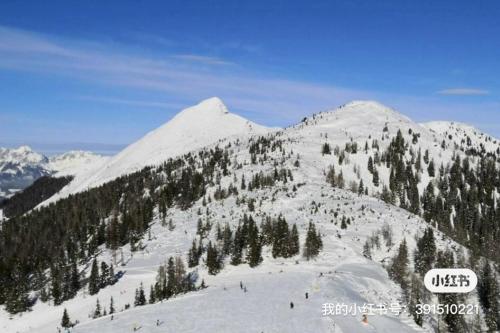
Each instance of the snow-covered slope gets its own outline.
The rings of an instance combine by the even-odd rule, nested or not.
[[[452,143],[461,149],[465,150],[474,149],[478,151],[493,152],[500,152],[500,140],[482,132],[472,126],[458,122],[442,121],[434,121],[432,122],[425,123],[421,125],[441,136],[442,136],[444,141]]]
[[[109,157],[105,156],[98,155],[94,153],[86,151],[70,151],[65,153],[48,158],[47,168],[55,172],[54,176],[59,177],[69,175],[74,175],[82,173],[89,169],[100,165],[109,159]]]
[[[98,167],[76,175],[75,179],[59,193],[45,203],[54,201],[71,194],[76,193],[102,184],[125,174],[133,172],[150,165],[156,165],[168,159],[206,146],[228,138],[237,136],[242,138],[250,135],[267,133],[270,129],[256,124],[230,112],[219,98],[215,97],[204,100],[195,106],[184,109],[168,122],[162,126],[152,131],[136,142],[130,145]]]
[[[384,151],[400,130],[413,152],[429,150],[429,157],[438,165],[450,162],[454,154],[466,154],[446,140],[447,133],[427,125],[419,125],[394,110],[372,101],[355,101],[336,109],[311,116],[295,126],[269,134],[267,129],[230,114],[218,99],[210,99],[182,112],[165,125],[150,133],[98,168],[80,175],[56,198],[100,184],[117,176],[180,154],[231,144],[228,154],[232,163],[228,175],[219,177],[217,185],[208,185],[206,197],[213,198],[217,187],[226,188],[232,183],[238,187],[238,194],[219,200],[199,200],[189,209],[170,208],[165,219],[160,218],[157,208],[150,229],[141,240],[142,247],[134,253],[126,245],[116,252],[123,253],[123,267],[109,249],[101,247],[97,260],[115,264],[125,274],[116,284],[106,287],[91,297],[86,290],[80,290],[77,297],[57,306],[47,303],[37,302],[32,311],[9,319],[5,311],[0,312],[0,330],[8,332],[52,332],[60,323],[63,310],[67,309],[71,319],[80,321],[72,332],[125,332],[140,328],[139,332],[190,332],[194,333],[255,332],[333,332],[337,333],[366,332],[433,332],[433,318],[426,318],[423,327],[418,327],[408,315],[390,313],[369,317],[367,326],[361,322],[361,315],[322,315],[324,303],[355,305],[371,304],[388,306],[404,304],[402,290],[389,277],[385,269],[403,240],[407,241],[411,258],[416,245],[416,236],[429,226],[421,217],[377,199],[383,186],[389,184],[389,171],[382,162],[377,167],[380,173],[380,185],[375,185],[367,168],[369,157]],[[259,224],[266,216],[276,217],[282,214],[290,225],[297,224],[302,249],[309,221],[314,222],[322,237],[324,248],[316,259],[307,262],[301,255],[286,259],[273,257],[268,246],[264,251],[262,264],[252,269],[247,264],[232,266],[227,257],[224,269],[215,276],[209,275],[204,261],[195,270],[201,282],[203,278],[209,288],[175,297],[167,301],[125,310],[126,305],[134,303],[134,292],[142,282],[147,292],[155,281],[158,268],[171,256],[186,257],[192,241],[197,238],[197,221],[228,224],[235,230],[243,214],[251,214]],[[289,169],[294,179],[267,188],[250,190],[239,186],[244,177],[247,182],[260,172],[271,175],[277,167]],[[253,158],[248,150],[257,140],[250,134],[262,134],[281,144]],[[467,256],[467,250],[436,229],[436,245],[439,250],[450,248]],[[343,174],[346,184],[345,189],[335,188],[326,182],[326,173],[330,165]],[[117,313],[93,320],[91,316],[98,300],[103,308],[109,308],[111,296]],[[374,247],[371,261],[363,256],[363,244],[378,237],[380,243]],[[343,162],[339,163],[338,151],[357,143],[356,152],[346,152]],[[421,190],[433,178],[424,170],[419,173]],[[371,196],[354,194],[361,179]],[[469,293],[463,303],[477,303],[476,293]],[[331,146],[332,154],[322,154],[322,147],[326,142]],[[390,230],[391,242],[382,240],[383,229]],[[204,244],[210,240],[215,243],[216,231],[214,226]],[[352,221],[345,229],[341,225],[343,215]],[[88,278],[90,269],[82,265],[80,269]],[[253,198],[256,202],[252,210],[248,204]],[[247,293],[240,288],[240,281],[247,287]],[[173,220],[169,227],[165,220]]]

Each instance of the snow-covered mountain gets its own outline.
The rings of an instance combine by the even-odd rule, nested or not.
[[[417,246],[417,240],[429,226],[433,228],[437,250],[452,250],[456,260],[470,261],[471,250],[454,240],[444,224],[426,221],[420,212],[411,212],[411,187],[396,188],[393,192],[401,192],[392,202],[383,197],[384,188],[390,187],[395,161],[387,162],[392,148],[404,160],[403,169],[415,183],[421,197],[427,187],[438,182],[439,166],[446,172],[457,157],[470,157],[470,169],[480,164],[480,156],[465,147],[485,147],[486,152],[498,153],[499,141],[469,127],[452,123],[419,124],[390,108],[373,101],[355,101],[335,109],[313,115],[294,126],[281,130],[269,130],[230,113],[219,99],[213,98],[181,112],[170,121],[99,166],[76,175],[75,179],[49,202],[103,184],[119,176],[176,157],[202,171],[206,161],[201,158],[217,148],[227,154],[227,168],[215,168],[208,178],[203,195],[186,208],[171,204],[162,216],[161,202],[169,193],[162,182],[170,176],[163,170],[154,168],[133,186],[148,182],[135,200],[145,199],[154,201],[153,218],[147,229],[134,244],[129,243],[113,251],[103,243],[93,255],[100,262],[113,263],[123,276],[114,284],[103,288],[94,295],[89,295],[87,285],[75,296],[59,305],[38,301],[29,312],[10,316],[0,309],[0,330],[8,332],[53,332],[60,323],[65,308],[73,322],[78,321],[72,332],[120,332],[124,331],[214,333],[237,332],[336,332],[434,332],[438,325],[443,328],[443,318],[428,315],[419,327],[408,313],[387,313],[369,316],[367,324],[359,313],[352,315],[335,315],[323,312],[326,304],[351,306],[369,304],[397,308],[406,304],[404,291],[389,276],[387,269],[405,241],[408,247],[410,272],[415,270],[413,254]],[[217,225],[228,225],[235,233],[245,216],[252,216],[261,228],[267,218],[284,217],[290,226],[296,224],[302,252],[310,222],[314,223],[322,238],[323,248],[317,257],[309,261],[300,254],[287,258],[273,256],[271,246],[264,246],[262,263],[252,269],[247,263],[232,265],[229,257],[224,257],[222,270],[216,275],[209,275],[205,253],[198,264],[189,270],[209,287],[143,306],[133,306],[137,289],[142,284],[147,292],[158,280],[159,267],[171,257],[179,256],[185,259],[194,241],[206,249],[209,243],[222,247]],[[107,227],[103,237],[116,231],[110,225],[126,219],[114,210],[97,225]],[[484,312],[479,315],[463,317],[467,324],[479,323],[479,331],[484,328]],[[83,281],[90,277],[90,258],[78,267]],[[478,294],[474,292],[463,296],[463,303],[478,304]],[[102,310],[110,308],[112,298],[116,313],[104,315]],[[436,295],[427,295],[426,303],[438,303]],[[199,225],[210,225],[205,236],[201,236]],[[127,193],[118,192],[120,203],[128,197]],[[100,306],[99,318],[94,319],[97,300]],[[494,201],[500,199],[500,192],[493,192]],[[445,217],[453,226],[454,214]],[[430,170],[430,164],[436,164],[435,175]],[[88,237],[93,241],[97,232]]]
[[[32,150],[29,146],[22,146],[14,149],[0,148],[0,198],[7,197],[20,190],[25,188],[30,185],[37,179],[43,176],[53,175],[60,176],[73,175],[90,166],[106,159],[106,158],[90,152],[76,151],[72,151],[59,155],[53,156],[49,158]]]
[[[45,203],[52,202],[68,195],[101,185],[122,175],[139,170],[146,166],[156,165],[165,161],[170,158],[201,148],[225,139],[237,137],[244,138],[248,136],[265,134],[271,130],[229,112],[223,102],[217,96],[205,100],[194,106],[184,109],[173,118],[162,126],[148,133],[144,137],[127,147],[104,163],[86,171],[76,174],[75,179],[58,194]]]

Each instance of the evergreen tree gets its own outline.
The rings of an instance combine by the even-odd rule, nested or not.
[[[282,257],[286,258],[289,257],[288,248],[290,233],[288,224],[283,216],[280,215],[275,223],[273,227],[273,234],[272,251],[273,258]]]
[[[412,274],[411,283],[410,299],[409,306],[410,313],[413,315],[414,320],[417,325],[422,326],[423,324],[423,316],[421,312],[417,308],[417,304],[423,304],[423,292],[422,294],[423,286],[421,280],[414,274]]]
[[[70,283],[71,289],[71,298],[75,296],[77,292],[80,288],[80,284],[78,268],[75,260],[72,264],[71,267],[71,275],[70,279],[71,279]]]
[[[215,275],[220,271],[221,267],[217,249],[214,245],[213,247],[211,242],[209,242],[207,249],[207,257],[206,262],[208,270],[208,274]]]
[[[256,235],[252,235],[249,241],[249,248],[247,256],[247,261],[250,267],[255,267],[261,263],[263,259],[262,256],[262,243],[258,233]]]
[[[363,247],[363,256],[368,259],[372,259],[371,252],[370,244],[366,241]]]
[[[174,258],[170,257],[167,264],[166,277],[165,298],[169,298],[175,295],[177,281],[176,283],[176,274]]]
[[[370,156],[368,160],[368,165],[367,167],[369,172],[373,174],[374,171],[374,167],[373,158]]]
[[[290,232],[288,251],[289,255],[292,256],[299,254],[300,250],[300,247],[299,236],[296,224],[295,223],[292,227],[291,234]]]
[[[322,155],[328,154],[329,156],[331,153],[331,149],[329,144],[328,143],[324,143],[322,147]]]
[[[53,266],[52,268],[51,266],[51,292],[54,303],[54,305],[58,305],[62,303],[63,299],[63,295],[62,284],[61,275],[59,267],[57,267]]]
[[[104,261],[102,262],[101,263],[101,270],[99,287],[102,288],[106,287],[107,286],[110,279],[109,276],[109,267]]]
[[[362,195],[364,192],[364,187],[363,180],[361,179],[359,184],[358,191],[358,195]]]
[[[311,222],[310,222],[306,236],[306,240],[304,246],[304,257],[308,260],[318,255],[320,250],[322,246],[322,242],[319,233],[316,232],[315,225]]]
[[[115,313],[114,302],[114,300],[112,296],[111,295],[110,301],[109,314],[111,314]]]
[[[97,260],[95,258],[92,264],[91,272],[89,280],[89,294],[92,295],[99,293],[100,285],[99,270]]]
[[[240,225],[239,224],[235,232],[232,248],[231,263],[233,265],[239,265],[242,261],[242,257],[244,245],[244,237],[242,229]]]
[[[112,285],[116,283],[116,279],[114,269],[114,267],[112,263],[109,267],[109,276],[107,284],[110,285]]]
[[[72,324],[71,322],[68,314],[66,309],[65,307],[63,314],[61,322],[61,326],[64,328],[68,328],[72,326]]]
[[[404,238],[399,247],[398,253],[394,259],[389,269],[389,274],[392,279],[398,283],[402,287],[403,291],[408,292],[408,283],[407,279],[408,275],[408,267],[409,263],[408,254],[407,244]]]
[[[423,236],[417,241],[417,247],[414,254],[415,271],[423,276],[431,269],[435,260],[436,254],[436,248],[434,236],[432,228],[428,227],[425,231]]]
[[[378,170],[375,167],[373,171],[373,176],[372,180],[375,187],[378,187],[380,183],[379,174]]]
[[[198,266],[199,262],[199,250],[196,244],[196,242],[197,241],[193,240],[191,249],[189,250],[188,257],[188,267],[193,267]]]
[[[146,299],[144,290],[142,282],[141,283],[139,289],[136,289],[134,305],[137,306],[142,306],[146,304]]]
[[[478,293],[479,297],[485,316],[485,321],[489,331],[496,331],[500,328],[499,325],[500,318],[499,317],[498,296],[499,288],[498,290],[497,278],[488,261],[486,259],[480,275],[480,280],[478,286]]]
[[[343,216],[341,222],[341,229],[347,229],[346,219],[345,216]]]
[[[429,162],[428,169],[427,168],[428,172],[428,173],[430,177],[435,177],[435,171],[434,160],[432,160]]]
[[[154,304],[156,302],[156,298],[155,291],[153,286],[152,284],[150,288],[149,299],[149,304]]]
[[[93,318],[97,318],[101,316],[101,306],[99,300],[100,299],[97,299],[96,304],[95,310],[93,316]]]

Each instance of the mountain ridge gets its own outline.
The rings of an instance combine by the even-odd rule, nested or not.
[[[251,135],[258,135],[268,133],[271,129],[252,122],[238,115],[230,113],[222,101],[217,96],[202,101],[196,105],[183,109],[170,120],[159,127],[149,132],[98,167],[76,175],[74,180],[57,195],[53,198],[49,199],[48,202],[100,185],[122,175],[136,171],[146,166],[158,165],[168,159],[203,147],[231,137],[243,137]]]

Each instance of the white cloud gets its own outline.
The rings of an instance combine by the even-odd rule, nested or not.
[[[451,89],[446,89],[438,91],[437,93],[441,95],[453,95],[470,96],[485,95],[489,95],[489,91],[481,89],[473,88],[449,88]]]

